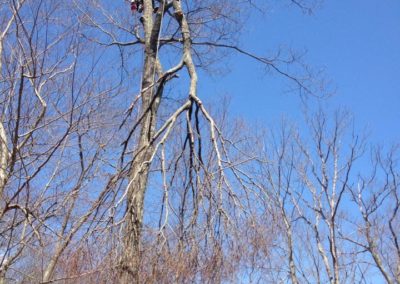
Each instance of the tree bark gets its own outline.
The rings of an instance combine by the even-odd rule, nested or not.
[[[143,70],[143,77],[141,87],[141,97],[142,101],[141,110],[142,116],[140,135],[134,156],[130,174],[127,196],[127,212],[125,224],[124,245],[124,250],[122,258],[120,278],[121,283],[140,283],[140,272],[141,252],[140,247],[143,222],[143,215],[144,199],[148,181],[149,169],[151,165],[150,160],[154,150],[152,143],[155,130],[157,113],[161,96],[160,92],[154,92],[154,86],[157,64],[158,41],[159,37],[164,9],[160,8],[157,12],[153,22],[153,8],[151,0],[144,0],[143,22],[145,37],[145,58]]]
[[[2,198],[4,189],[7,177],[8,154],[7,142],[7,138],[3,124],[0,117],[0,201]]]
[[[284,211],[284,208],[280,208],[283,212],[283,219],[285,224],[287,241],[289,252],[288,259],[289,263],[290,275],[291,280],[293,284],[299,284],[299,282],[296,275],[296,268],[294,260],[294,250],[293,246],[292,229],[291,225],[288,220]]]

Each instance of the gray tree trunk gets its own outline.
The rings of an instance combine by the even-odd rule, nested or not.
[[[149,169],[151,165],[149,161],[155,148],[151,145],[154,134],[158,109],[161,95],[160,91],[156,92],[154,84],[157,66],[158,37],[160,32],[163,9],[159,9],[153,22],[153,8],[151,0],[144,0],[143,22],[145,35],[145,60],[143,70],[143,76],[141,88],[142,92],[141,96],[142,102],[141,110],[143,117],[142,121],[140,122],[141,126],[139,141],[134,154],[134,158],[130,174],[129,185],[127,196],[127,214],[125,224],[124,245],[124,249],[121,266],[120,283],[140,283],[140,263],[141,257],[140,244],[143,219],[143,211],[144,199],[148,181]],[[162,86],[157,87],[162,89]]]

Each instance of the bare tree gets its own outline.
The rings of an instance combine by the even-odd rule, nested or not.
[[[346,275],[343,271],[344,265],[341,261],[343,253],[341,247],[339,233],[342,229],[341,212],[343,205],[344,197],[351,183],[351,173],[355,162],[362,153],[362,145],[358,136],[353,134],[350,141],[346,155],[342,154],[345,150],[341,150],[343,143],[343,131],[346,127],[347,117],[339,113],[335,114],[335,116],[332,128],[330,128],[327,120],[324,114],[320,112],[315,120],[311,121],[310,125],[315,150],[312,153],[308,148],[301,144],[299,144],[301,150],[304,155],[305,160],[304,164],[298,167],[299,174],[306,190],[309,194],[302,194],[297,196],[300,202],[304,202],[303,208],[310,208],[309,213],[304,213],[299,211],[301,218],[311,227],[319,254],[323,262],[328,281],[332,283],[339,283],[344,281]]]
[[[281,279],[289,275],[292,283],[300,283],[297,275],[299,270],[295,261],[295,256],[296,250],[294,236],[295,232],[294,228],[295,224],[295,219],[299,216],[296,214],[295,191],[296,191],[294,182],[295,176],[295,168],[296,160],[294,140],[294,128],[286,122],[283,122],[280,129],[277,134],[271,131],[268,146],[269,150],[266,151],[264,161],[261,168],[261,172],[265,179],[262,186],[267,197],[265,206],[275,208],[277,210],[267,210],[274,212],[279,235],[284,236],[279,248],[285,251],[284,255],[287,257],[287,261],[283,260],[277,261],[275,270],[281,269],[282,273],[277,273]],[[283,264],[288,264],[288,272],[283,270]],[[278,220],[282,218],[282,224]]]
[[[99,73],[94,84],[95,66],[98,55],[93,56],[79,37],[79,24],[69,12],[71,7],[69,3],[59,3],[44,1],[14,1],[0,4],[2,17],[0,46],[1,78],[0,84],[1,94],[1,142],[0,231],[0,273],[2,284],[8,279],[16,281],[48,281],[54,273],[56,264],[69,244],[85,238],[84,234],[76,237],[85,224],[87,230],[98,223],[94,215],[103,203],[105,193],[114,177],[110,177],[108,181],[101,177],[107,157],[104,148],[110,139],[108,124],[112,121],[101,113],[106,97],[112,98],[112,85],[105,79],[103,84],[96,81],[102,78]],[[98,190],[87,191],[89,181],[97,183]],[[25,267],[24,263],[32,261],[32,267]],[[39,264],[43,264],[35,272],[31,269]]]
[[[310,134],[305,130],[301,131],[289,123],[283,123],[280,130],[270,132],[265,157],[261,165],[262,188],[269,201],[264,207],[275,216],[276,224],[276,232],[275,242],[277,246],[272,248],[270,258],[276,261],[266,265],[269,271],[274,271],[278,282],[303,283],[353,283],[361,278],[360,274],[356,271],[358,263],[363,260],[357,257],[357,249],[354,244],[346,241],[346,237],[350,236],[354,229],[351,216],[354,212],[349,206],[350,194],[354,181],[356,163],[363,154],[364,143],[362,139],[351,131],[351,120],[348,114],[339,111],[332,115],[333,119],[329,119],[329,115],[323,111],[313,114],[307,122]],[[266,279],[270,276],[272,272],[266,272]]]
[[[373,264],[383,277],[387,283],[400,283],[399,256],[399,217],[398,213],[399,207],[399,188],[397,180],[399,176],[397,147],[393,147],[386,155],[382,150],[374,150],[371,159],[372,169],[370,175],[360,175],[358,184],[352,189],[353,199],[362,217],[357,224],[358,235],[349,240],[357,245],[363,254],[367,254],[371,259]]]
[[[128,114],[136,118],[132,122],[130,118],[125,118],[121,124],[127,132],[127,138],[123,143],[122,162],[130,169],[126,188],[116,205],[126,204],[126,212],[123,216],[124,230],[122,257],[120,261],[121,282],[140,282],[140,276],[145,268],[141,263],[144,249],[142,245],[145,201],[148,192],[150,175],[156,165],[164,190],[162,208],[168,208],[169,184],[177,178],[168,166],[171,138],[183,120],[186,127],[178,135],[184,136],[183,151],[177,150],[179,159],[172,158],[175,164],[184,163],[187,168],[188,181],[181,199],[180,231],[186,232],[186,205],[189,201],[194,203],[194,215],[191,219],[192,227],[196,228],[200,203],[195,200],[201,198],[202,187],[214,187],[214,192],[210,192],[209,203],[210,211],[222,216],[225,221],[229,220],[227,210],[224,203],[224,195],[229,196],[234,205],[241,207],[226,172],[233,171],[233,176],[241,184],[241,173],[233,170],[234,164],[229,158],[227,146],[232,144],[223,138],[222,133],[215,120],[201,100],[197,90],[198,80],[197,67],[208,69],[217,51],[229,52],[234,51],[254,59],[289,79],[304,93],[312,93],[306,77],[285,71],[282,65],[293,63],[297,59],[290,55],[288,60],[281,60],[277,57],[266,58],[254,55],[236,45],[240,18],[239,13],[252,8],[253,2],[243,3],[239,1],[155,1],[146,0],[136,3],[142,7],[133,17],[136,21],[136,25],[132,25],[132,20],[96,1],[91,8],[86,8],[83,2],[77,4],[82,16],[82,22],[94,32],[83,33],[85,37],[103,47],[116,47],[121,53],[122,65],[126,66],[127,59],[123,56],[126,47],[139,52],[136,56],[143,56],[143,65],[139,69],[141,76],[138,93],[128,110]],[[168,104],[164,93],[168,86],[173,86],[184,94],[183,96],[174,95],[175,104]],[[189,78],[187,89],[173,84],[178,75]],[[203,146],[210,144],[211,164],[207,165],[203,156]],[[306,3],[295,2],[304,9]],[[213,224],[206,224],[210,229]],[[191,189],[192,195],[187,194]]]
[[[79,277],[95,282],[100,279],[112,282],[193,282],[197,280],[221,282],[225,279],[233,279],[243,268],[260,255],[266,256],[272,240],[264,238],[266,219],[256,217],[261,209],[252,202],[266,202],[266,196],[259,184],[247,173],[247,165],[257,157],[244,142],[250,138],[240,135],[241,128],[222,127],[228,119],[223,111],[219,118],[200,98],[198,91],[198,67],[209,71],[217,56],[237,52],[264,64],[269,69],[289,79],[302,94],[313,94],[307,71],[300,76],[286,68],[298,59],[289,53],[286,58],[256,56],[237,45],[243,11],[255,8],[253,1],[143,1],[143,13],[131,14],[124,1],[79,1],[65,2],[20,0],[1,4],[2,15],[0,44],[1,74],[0,165],[1,279],[31,282],[73,281]],[[291,251],[294,247],[291,232],[293,220],[287,215],[285,235]],[[288,257],[292,281],[297,281],[296,267],[293,256]],[[307,11],[306,1],[287,1]],[[240,250],[246,247],[246,236],[252,241],[247,254],[241,255]],[[278,198],[279,212],[287,214],[285,202]],[[279,195],[287,191],[279,178]],[[181,262],[186,260],[189,264],[183,267]]]

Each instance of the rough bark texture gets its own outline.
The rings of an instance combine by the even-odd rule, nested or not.
[[[141,88],[142,92],[141,94],[142,102],[141,110],[143,117],[141,124],[140,138],[134,154],[134,158],[130,174],[129,186],[127,196],[127,211],[125,231],[124,249],[124,253],[121,265],[121,283],[140,283],[140,272],[139,274],[141,256],[140,247],[140,243],[143,219],[143,205],[148,179],[150,163],[150,159],[153,153],[152,141],[154,134],[156,123],[157,112],[161,94],[154,91],[154,86],[157,62],[158,42],[163,13],[163,9],[159,9],[155,16],[155,20],[153,22],[153,8],[151,0],[144,0],[143,24],[145,35],[145,55],[143,71],[143,76]]]
[[[197,75],[191,52],[191,38],[189,26],[184,14],[180,1],[176,0],[172,1],[172,6],[165,1],[161,1],[160,7],[154,15],[154,8],[151,0],[143,1],[144,9],[142,20],[145,37],[145,48],[143,73],[141,90],[142,107],[141,105],[142,120],[140,121],[141,129],[138,144],[135,151],[130,176],[127,195],[127,210],[124,243],[124,250],[121,265],[121,275],[120,279],[121,283],[140,283],[141,247],[141,237],[143,222],[144,201],[148,180],[152,157],[155,151],[154,144],[154,140],[159,136],[155,131],[157,120],[157,114],[162,94],[163,87],[168,71],[163,75],[161,65],[158,59],[158,54],[159,40],[163,17],[167,5],[172,8],[182,36],[182,63],[175,68],[179,69],[185,66],[190,77],[189,99],[177,113],[181,113],[182,109],[187,109],[192,104],[197,104],[211,124],[211,136],[214,137],[214,123],[212,119],[204,109],[200,100],[197,96]],[[156,81],[156,75],[165,80]]]

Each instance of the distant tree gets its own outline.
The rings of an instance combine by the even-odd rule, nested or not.
[[[387,283],[400,283],[400,248],[399,244],[400,232],[400,215],[399,211],[400,205],[400,189],[398,181],[400,177],[398,147],[393,147],[386,155],[382,149],[374,150],[371,159],[372,168],[369,175],[365,174],[360,175],[357,185],[352,188],[352,194],[353,200],[362,218],[357,224],[357,235],[348,240],[357,245],[360,252],[364,254],[368,260],[380,273]]]
[[[399,256],[398,251],[399,227],[399,189],[397,181],[399,176],[398,161],[398,148],[394,147],[387,152],[380,148],[372,151],[373,155],[368,157],[365,150],[369,148],[376,149],[365,137],[356,133],[351,117],[347,112],[338,111],[331,115],[325,110],[310,115],[305,127],[300,128],[287,122],[267,132],[265,151],[260,159],[258,182],[264,202],[260,212],[268,212],[269,217],[267,223],[258,222],[259,231],[273,232],[273,237],[269,241],[268,254],[264,257],[258,252],[258,257],[250,265],[254,270],[253,274],[260,282],[289,283],[397,283],[399,279]],[[251,251],[252,245],[248,242],[247,250]],[[267,218],[258,214],[255,218]]]

